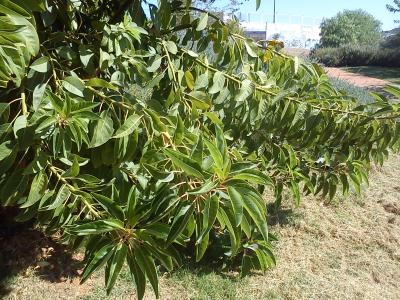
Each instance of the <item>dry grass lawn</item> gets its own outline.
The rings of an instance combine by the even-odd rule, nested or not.
[[[204,269],[185,268],[170,274],[163,274],[161,280],[161,299],[338,299],[400,299],[400,156],[392,156],[383,169],[375,169],[372,174],[370,187],[364,190],[362,197],[351,197],[347,199],[339,199],[334,203],[326,204],[320,199],[310,197],[304,198],[300,208],[293,208],[288,202],[281,212],[271,220],[274,224],[270,228],[279,238],[276,247],[278,266],[265,274],[255,274],[243,280],[237,279],[234,272],[221,274]],[[135,293],[128,274],[125,270],[111,296],[107,298],[102,288],[103,280],[100,273],[83,285],[78,284],[78,279],[73,272],[61,272],[62,276],[53,279],[40,270],[52,270],[57,263],[49,258],[57,255],[56,250],[45,257],[39,256],[31,266],[5,281],[0,295],[7,299],[135,299]],[[149,287],[145,299],[153,299],[154,295]],[[70,263],[64,261],[60,265],[65,267],[75,263],[72,257]],[[26,251],[33,251],[28,247]]]

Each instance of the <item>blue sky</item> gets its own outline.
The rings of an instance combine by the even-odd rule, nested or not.
[[[373,15],[383,23],[382,30],[388,30],[396,27],[399,25],[394,23],[394,19],[400,19],[400,13],[396,14],[389,12],[386,8],[386,4],[389,4],[393,2],[392,0],[276,0],[277,6],[277,14],[311,17],[320,19],[324,18],[331,17],[341,10],[348,9],[357,9],[362,8]],[[240,10],[244,15],[251,14],[251,18],[257,19],[257,16],[252,14],[253,13],[272,15],[273,11],[273,0],[261,0],[261,4],[260,8],[256,13],[255,6],[256,0],[249,0],[242,5]],[[218,6],[218,1],[216,3]]]

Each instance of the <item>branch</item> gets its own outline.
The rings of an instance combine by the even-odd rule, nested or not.
[[[287,100],[301,104],[305,103],[316,110],[327,111],[334,113],[338,113],[351,115],[366,118],[371,118],[374,120],[380,120],[395,119],[400,117],[400,113],[392,115],[377,117],[375,118],[367,114],[354,111],[350,111],[334,108],[329,108],[318,106],[302,100],[291,97],[286,97]],[[261,92],[270,96],[277,96],[277,94],[268,90],[265,88],[253,82],[252,83],[256,90]],[[221,71],[196,58],[195,59],[196,62],[209,70],[215,73]],[[228,74],[222,72],[223,76],[238,84],[242,84],[242,80],[236,76]],[[188,53],[186,49],[179,49],[184,53],[191,57]]]
[[[72,193],[79,191],[73,186],[63,177],[59,174],[55,167],[49,164],[49,168],[52,173],[64,184],[65,184]],[[100,216],[100,215],[85,198],[81,196],[80,198],[87,208],[92,212],[95,217],[99,218]]]

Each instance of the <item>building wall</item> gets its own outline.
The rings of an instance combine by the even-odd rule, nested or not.
[[[263,31],[245,31],[245,34],[249,37],[253,39],[255,41],[265,40],[266,38],[266,32],[265,30]]]
[[[320,39],[320,20],[301,16],[293,16],[277,15],[277,23],[268,22],[263,20],[272,20],[271,16],[265,16],[261,14],[247,14],[238,17],[242,20],[240,25],[244,27],[246,34],[256,40],[265,39],[272,39],[275,35],[279,34],[279,40],[283,41],[287,47],[304,48],[310,49],[318,43]],[[262,34],[265,37],[261,38]]]

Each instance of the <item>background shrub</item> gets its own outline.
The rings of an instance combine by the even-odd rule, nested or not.
[[[356,45],[347,45],[331,49],[331,47],[314,49],[310,54],[311,58],[327,66],[337,67],[344,66],[375,66],[398,67],[400,66],[400,49],[393,49],[376,47],[372,47]]]

